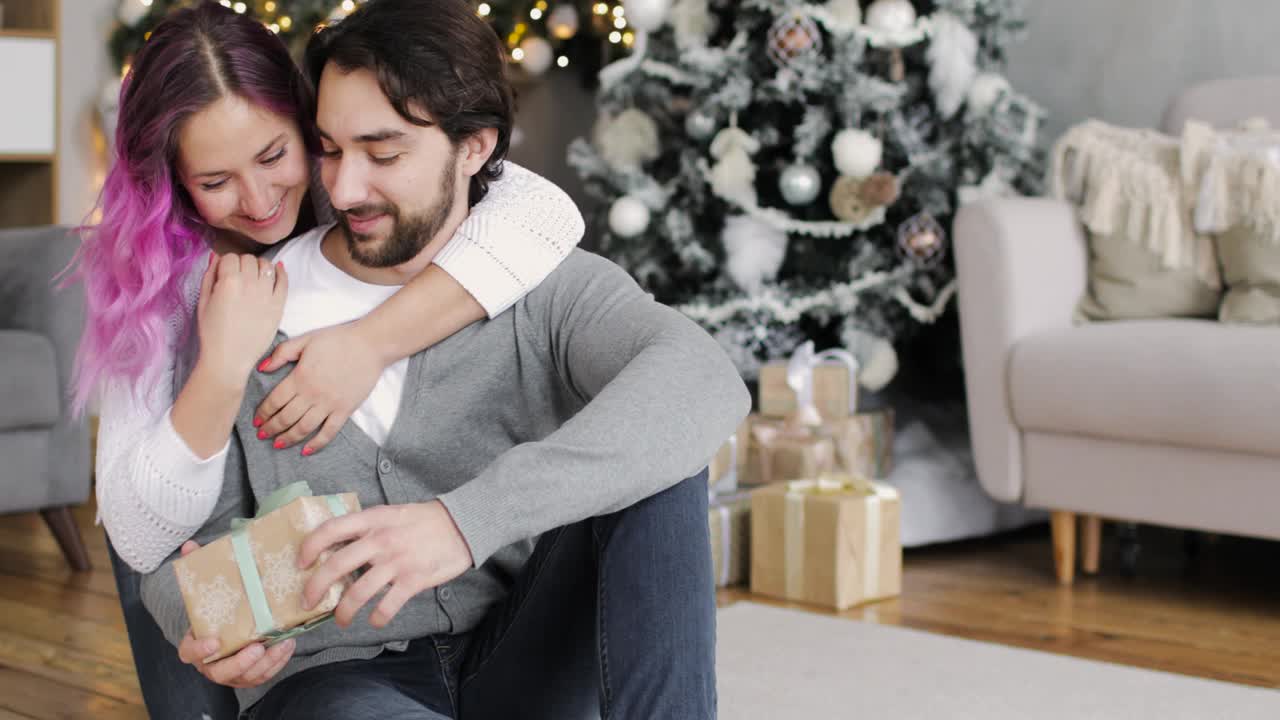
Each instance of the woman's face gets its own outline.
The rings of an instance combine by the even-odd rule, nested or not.
[[[309,160],[298,126],[293,119],[256,106],[238,96],[226,96],[187,119],[179,131],[178,175],[200,215],[209,226],[247,238],[260,245],[272,245],[290,236],[296,224],[303,198],[308,190],[310,175]]]

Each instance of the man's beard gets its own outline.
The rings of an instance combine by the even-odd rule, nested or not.
[[[438,184],[442,194],[434,206],[416,215],[402,218],[398,207],[390,204],[361,206],[337,213],[339,221],[345,231],[349,253],[355,262],[369,268],[387,268],[402,265],[416,258],[440,231],[453,211],[456,182],[457,150],[455,147]],[[387,213],[393,223],[390,233],[381,243],[371,236],[355,234],[348,222],[348,215],[360,217]]]

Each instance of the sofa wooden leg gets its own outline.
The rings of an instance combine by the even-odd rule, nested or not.
[[[1081,519],[1080,527],[1081,537],[1081,569],[1085,574],[1094,575],[1099,572],[1102,528],[1102,519],[1095,515],[1083,515]]]
[[[1064,511],[1052,511],[1051,516],[1051,526],[1055,565],[1056,573],[1059,583],[1063,585],[1071,585],[1073,581],[1076,549],[1076,517],[1075,513]]]
[[[54,535],[68,563],[75,571],[82,572],[90,570],[92,566],[87,548],[70,509],[66,507],[60,507],[41,510],[42,517]]]

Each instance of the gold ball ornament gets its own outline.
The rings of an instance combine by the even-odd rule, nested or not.
[[[862,189],[865,180],[848,176],[841,176],[835,181],[829,195],[829,202],[833,216],[842,222],[857,223],[866,220],[877,207],[864,201]]]

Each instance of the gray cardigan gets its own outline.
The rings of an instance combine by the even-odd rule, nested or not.
[[[476,566],[450,583],[417,596],[381,631],[367,624],[377,598],[368,603],[348,630],[329,623],[299,637],[294,658],[270,684],[237,692],[243,708],[253,704],[275,683],[308,667],[403,649],[409,640],[440,633],[469,631],[504,596],[542,531],[619,510],[698,472],[750,410],[750,396],[732,364],[713,338],[681,314],[654,301],[620,267],[578,249],[538,287],[503,315],[474,324],[410,360],[400,412],[384,445],[379,447],[350,421],[330,446],[307,459],[294,451],[276,451],[257,437],[252,422],[255,407],[286,373],[253,374],[235,427],[222,494],[212,517],[195,537],[203,544],[224,534],[232,517],[251,516],[258,501],[277,487],[305,479],[318,494],[355,491],[364,506],[423,502],[437,498],[447,507],[472,552]],[[189,626],[170,560],[143,581],[143,599],[171,642],[178,644]]]

